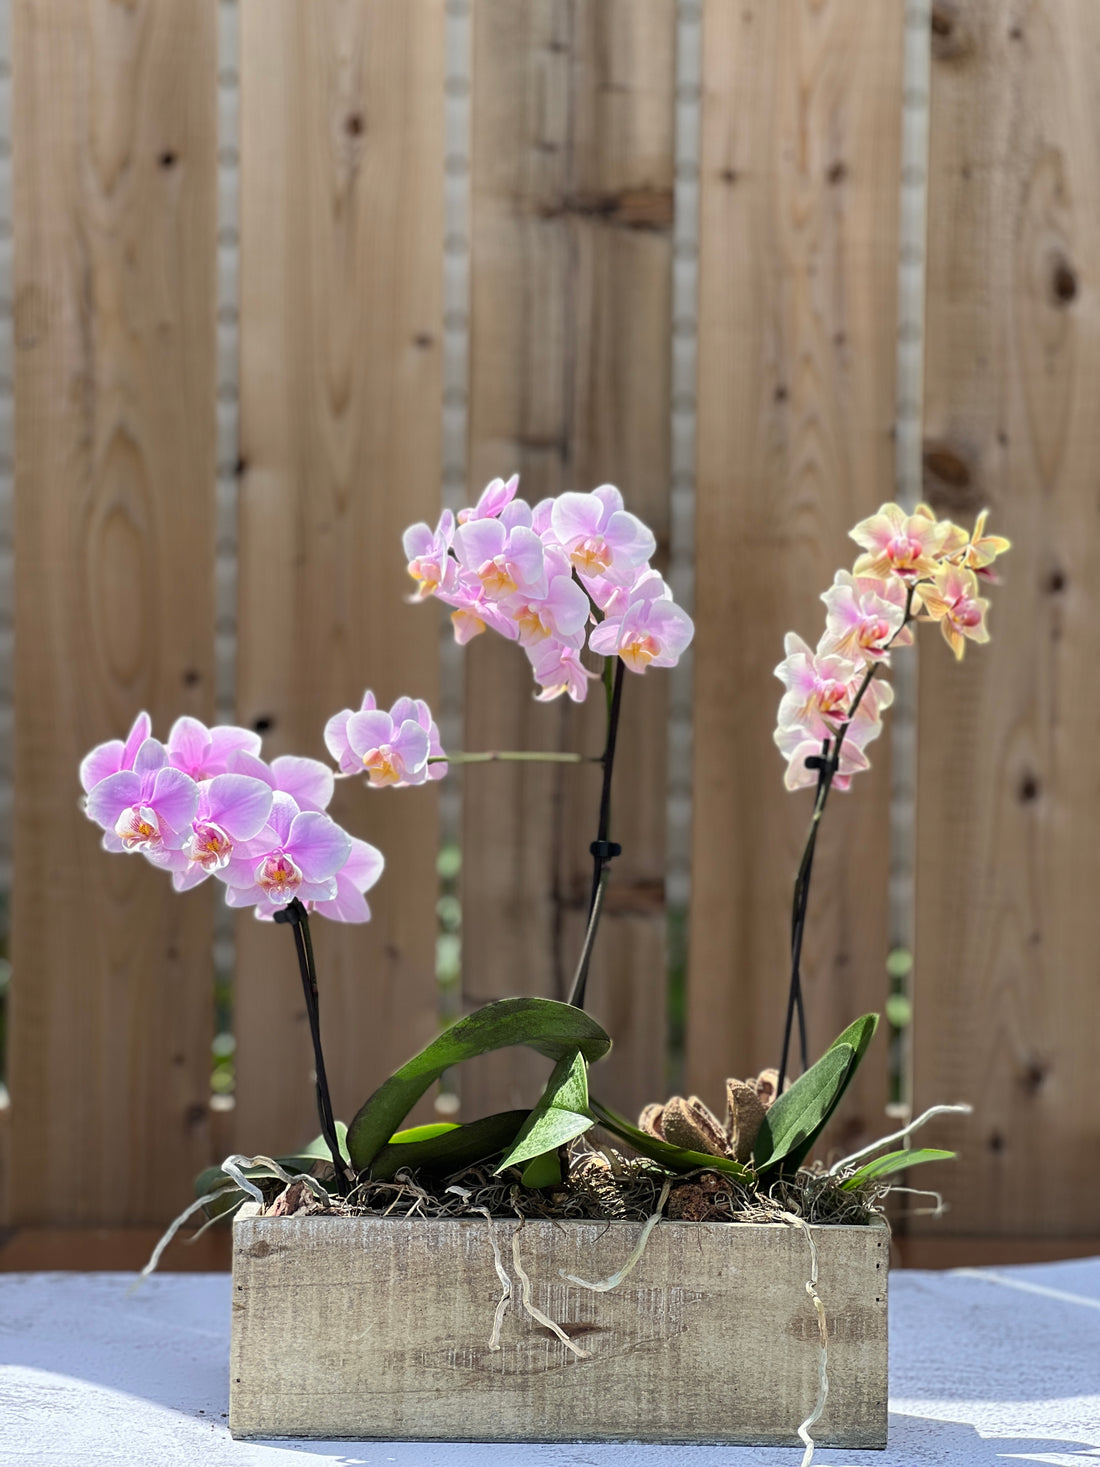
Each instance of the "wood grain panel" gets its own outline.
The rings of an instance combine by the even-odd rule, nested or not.
[[[939,1122],[934,1143],[959,1147],[961,1163],[921,1173],[919,1184],[942,1187],[953,1209],[935,1232],[1061,1238],[1094,1234],[1100,1202],[1100,1109],[1096,1097],[1096,955],[1100,937],[1098,904],[1100,776],[1091,758],[1099,702],[1089,671],[1100,657],[1095,565],[1100,546],[1096,507],[1100,372],[1100,106],[1094,81],[1100,57],[1100,12],[1086,0],[1001,4],[977,0],[943,18],[933,41],[925,443],[926,494],[939,509],[967,523],[985,505],[1013,543],[991,611],[992,644],[971,650],[959,666],[931,633],[921,663],[915,1067],[915,1104],[967,1099],[976,1107],[972,1118]]]
[[[771,676],[790,628],[815,644],[825,623],[819,596],[856,553],[846,531],[892,495],[898,196],[903,7],[846,0],[781,0],[733,5],[713,0],[704,5],[699,288],[694,814],[687,1071],[690,1087],[717,1104],[725,1077],[777,1063],[787,990],[791,886],[806,835],[812,796],[785,792],[772,734],[781,685]],[[871,750],[875,769],[830,803],[817,858],[803,964],[811,1056],[861,1011],[881,1009],[885,996],[888,750],[884,739]],[[886,1045],[879,1039],[847,1104],[837,1144],[853,1143],[882,1120]]]
[[[48,6],[17,0],[14,11],[16,514],[16,773],[10,1064],[12,1107],[10,1219],[17,1222],[155,1223],[174,1213],[207,1155],[212,990],[209,893],[177,898],[164,877],[138,858],[107,857],[78,807],[77,760],[94,743],[125,732],[138,709],[148,707],[160,735],[181,711],[208,718],[212,706],[213,588],[215,148],[215,10],[175,0],[135,0],[125,5],[62,0]]]
[[[818,1392],[819,1327],[805,1285],[809,1233],[779,1225],[661,1222],[628,1277],[607,1292],[577,1287],[576,1279],[604,1279],[622,1267],[642,1232],[639,1222],[532,1219],[275,1218],[249,1215],[234,1222],[230,1429],[239,1438],[379,1435],[384,1440],[743,1443],[792,1446]],[[888,1230],[883,1227],[814,1227],[812,1236],[829,1323],[829,1391],[814,1437],[822,1446],[882,1447],[886,1440]],[[502,1280],[508,1280],[511,1306],[492,1319]],[[409,1300],[409,1279],[417,1279],[416,1303]],[[537,1321],[521,1301],[541,1312]]]
[[[438,683],[436,623],[404,601],[409,587],[399,536],[409,522],[437,518],[440,500],[441,344],[443,165],[443,7],[440,0],[397,6],[378,0],[248,0],[242,5],[241,494],[239,705],[241,721],[267,731],[264,750],[327,758],[322,736],[325,719],[372,687],[385,707],[402,693],[434,699]],[[432,790],[368,791],[343,785],[332,808],[336,818],[383,850],[388,868],[370,899],[375,918],[368,928],[315,924],[326,1054],[336,1113],[349,1118],[378,1082],[435,1031],[436,798]],[[246,919],[237,926],[238,1144],[249,1151],[296,1143],[317,1132],[308,1034],[289,934]]]
[[[670,0],[483,0],[474,9],[470,437],[471,496],[492,476],[521,472],[521,493],[532,503],[546,495],[613,482],[657,534],[659,566],[668,552],[669,388],[675,9]],[[464,787],[464,996],[467,1005],[519,991],[565,998],[581,944],[599,799],[598,769],[498,765],[468,769]],[[663,1083],[665,1032],[664,874],[667,686],[661,675],[627,676],[611,835],[625,848],[615,865],[589,984],[592,1012],[611,1026],[616,1048],[592,1082],[613,1103],[635,1109]],[[583,709],[534,703],[528,666],[517,649],[486,635],[467,648],[465,745],[470,748],[564,748],[599,753],[604,739],[603,697],[597,687]],[[463,1106],[468,1117],[534,1098],[541,1082],[528,1053],[491,1056],[463,1070]]]

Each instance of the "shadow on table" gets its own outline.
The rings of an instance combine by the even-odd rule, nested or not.
[[[1050,1463],[1052,1458],[1095,1464],[1100,1437],[1091,1442],[1045,1437],[983,1437],[969,1424],[890,1413],[890,1442],[885,1452],[818,1449],[813,1460],[822,1467],[990,1467],[994,1464],[1035,1461]],[[513,1462],[554,1467],[668,1467],[674,1452],[677,1467],[794,1467],[801,1448],[766,1449],[750,1447],[535,1444],[495,1445],[492,1450],[501,1467]],[[484,1467],[486,1448],[483,1444],[407,1442],[385,1444],[386,1467],[423,1467],[427,1460],[435,1467]],[[372,1467],[378,1460],[378,1443],[279,1441],[264,1443],[296,1455],[316,1457],[338,1467]]]

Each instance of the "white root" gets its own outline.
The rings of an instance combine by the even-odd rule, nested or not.
[[[489,1238],[493,1253],[495,1270],[502,1287],[502,1293],[495,1310],[493,1324],[488,1344],[489,1350],[495,1352],[501,1350],[500,1337],[503,1320],[512,1298],[512,1282],[504,1266],[500,1250],[495,1237],[491,1213],[487,1207],[481,1206],[472,1209],[485,1217],[488,1225]],[[447,1192],[455,1194],[466,1200],[470,1195],[469,1189],[453,1185],[447,1188]]]
[[[560,1276],[568,1282],[594,1292],[609,1292],[618,1286],[634,1268],[642,1256],[650,1235],[662,1217],[672,1184],[672,1177],[665,1179],[656,1210],[646,1221],[635,1248],[622,1268],[607,1278],[599,1281],[587,1281],[559,1269]]]
[[[128,1291],[131,1295],[156,1268],[166,1248],[175,1236],[181,1226],[196,1212],[221,1195],[226,1189],[207,1194],[189,1205],[185,1210],[174,1219],[156,1245],[150,1258]]]
[[[924,1208],[910,1209],[908,1216],[926,1216],[937,1217],[941,1216],[948,1210],[941,1193],[927,1189],[919,1189],[897,1185],[891,1185],[884,1189],[884,1193],[903,1193],[915,1196],[935,1199],[935,1206],[930,1208]]]
[[[262,1191],[245,1174],[245,1168],[264,1168],[267,1173],[288,1184],[294,1181],[303,1181],[320,1201],[331,1207],[331,1197],[317,1179],[305,1173],[291,1174],[271,1158],[264,1156],[248,1157],[234,1153],[222,1163],[221,1169],[235,1188],[245,1192],[263,1208],[264,1202]],[[129,1290],[133,1293],[157,1267],[166,1248],[186,1221],[207,1204],[225,1195],[232,1188],[228,1184],[194,1201],[172,1221],[156,1245],[150,1258]],[[215,1219],[211,1219],[188,1241],[194,1241]]]
[[[241,1189],[251,1194],[257,1202],[263,1205],[263,1194],[244,1174],[243,1168],[253,1169],[262,1168],[269,1174],[289,1185],[296,1181],[303,1181],[318,1201],[329,1207],[333,1206],[331,1196],[318,1180],[309,1173],[290,1173],[272,1158],[262,1155],[250,1157],[234,1155],[227,1158],[222,1164],[222,1168]]]
[[[521,1222],[512,1235],[512,1245],[513,1265],[521,1286],[521,1297],[523,1305],[528,1314],[539,1323],[550,1330],[571,1350],[581,1359],[591,1358],[591,1353],[575,1343],[552,1319],[541,1311],[533,1302],[531,1295],[531,1282],[520,1261],[518,1243],[523,1224]]]
[[[800,1467],[809,1467],[813,1459],[815,1445],[809,1429],[817,1423],[823,1413],[827,1399],[829,1386],[827,1371],[828,1351],[828,1335],[825,1308],[817,1291],[818,1273],[818,1258],[816,1245],[810,1228],[804,1219],[793,1213],[784,1212],[779,1215],[783,1220],[799,1227],[805,1234],[811,1252],[811,1276],[805,1285],[806,1291],[813,1303],[818,1323],[820,1339],[819,1358],[819,1385],[817,1399],[811,1412],[797,1428],[797,1434],[804,1444],[805,1450]]]
[[[908,1137],[936,1115],[949,1113],[960,1114],[972,1114],[973,1107],[967,1103],[940,1105],[931,1107],[900,1130],[876,1141],[835,1163],[829,1170],[828,1175],[833,1176],[894,1142]]]

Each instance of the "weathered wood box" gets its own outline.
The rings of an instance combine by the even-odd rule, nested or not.
[[[809,1293],[810,1251],[806,1232],[792,1226],[663,1222],[651,1233],[641,1259],[617,1288],[598,1293],[565,1280],[564,1274],[595,1282],[621,1270],[639,1239],[642,1224],[527,1221],[514,1241],[533,1303],[585,1353],[582,1357],[524,1310],[513,1250],[516,1221],[253,1216],[239,1216],[234,1225],[230,1425],[234,1436],[481,1441],[647,1441],[798,1445],[797,1428],[813,1409],[819,1390],[820,1333]],[[813,1228],[828,1329],[828,1398],[812,1436],[821,1446],[885,1447],[887,1424],[887,1232],[884,1226]],[[496,1343],[490,1344],[503,1292],[489,1229],[513,1288]]]

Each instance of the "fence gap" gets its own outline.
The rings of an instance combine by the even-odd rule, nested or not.
[[[680,0],[676,12],[675,171],[672,280],[669,563],[667,577],[677,603],[694,612],[695,495],[700,101],[702,16],[699,0]],[[689,647],[677,666],[668,672],[668,824],[666,886],[666,913],[668,956],[668,1045],[665,1091],[670,1094],[683,1091],[691,880],[693,648]]]
[[[906,0],[904,44],[899,222],[897,381],[895,464],[897,502],[911,512],[922,498],[922,456],[925,281],[928,181],[929,76],[931,40],[931,0]],[[890,679],[895,692],[888,723],[891,754],[889,925],[884,1035],[889,1041],[889,1113],[896,1121],[907,1122],[912,1116],[912,996],[915,941],[916,734],[919,679],[919,647],[915,645],[895,657]]]
[[[442,500],[456,515],[480,490],[468,482],[469,293],[471,50],[472,22],[468,0],[448,0],[446,8],[444,294],[442,438],[443,475]],[[462,805],[462,780],[457,770],[441,784],[438,901],[437,973],[441,1023],[453,1022],[461,1013],[462,907],[460,892]],[[440,642],[440,698],[438,716],[443,748],[457,751],[463,744],[464,651],[455,643],[451,621],[440,606],[430,605],[421,613],[436,620]],[[447,1118],[459,1113],[461,1073],[448,1072],[442,1077],[434,1105],[439,1116]]]

